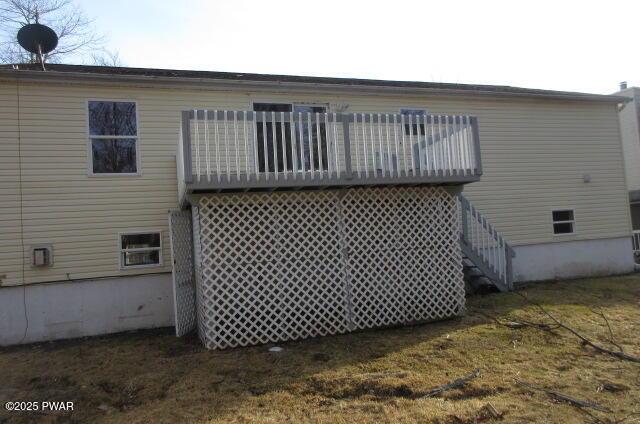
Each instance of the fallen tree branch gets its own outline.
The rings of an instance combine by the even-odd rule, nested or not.
[[[590,408],[601,412],[612,413],[613,411],[606,407],[587,401],[577,399],[553,390],[549,389],[519,380],[516,380],[516,384],[522,387],[537,391],[540,391],[545,393],[549,396],[559,401],[565,402],[577,407],[582,408]]]
[[[609,334],[609,338],[608,341],[622,352],[625,350],[617,343],[615,341],[612,329],[608,319],[602,311],[596,311],[592,309],[591,310],[592,312],[597,315],[601,316],[605,323],[608,329]]]
[[[462,387],[472,380],[478,377],[481,371],[478,368],[468,375],[457,379],[449,383],[444,385],[438,386],[426,392],[421,398],[428,398],[436,396],[446,391]]]
[[[522,293],[515,292],[529,303],[535,306],[545,315],[553,321],[560,327],[568,331],[581,340],[582,343],[591,347],[597,351],[623,360],[640,363],[640,357],[628,354],[622,351],[615,351],[602,347],[584,336],[574,329],[563,323],[556,318],[539,304],[532,300]]]
[[[556,335],[555,329],[559,328],[558,324],[538,323],[520,319],[517,321],[512,320],[508,321],[502,321],[498,318],[494,316],[481,312],[480,314],[485,316],[495,321],[498,325],[506,327],[512,329],[518,329],[530,327],[535,328],[552,333]]]

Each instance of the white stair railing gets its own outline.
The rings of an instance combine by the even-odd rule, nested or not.
[[[474,265],[488,272],[487,276],[503,289],[508,290],[513,289],[513,276],[512,259],[515,255],[513,249],[505,239],[471,203],[464,196],[458,195],[459,200],[461,224],[461,243],[468,253],[471,261],[482,261]]]

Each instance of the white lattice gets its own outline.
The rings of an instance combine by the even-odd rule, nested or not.
[[[169,219],[173,273],[174,314],[176,334],[179,337],[188,333],[196,327],[196,300],[192,243],[192,215],[187,211],[170,211]]]
[[[458,232],[457,204],[454,198],[442,188],[361,188],[337,191],[249,193],[207,196],[200,199],[197,212],[200,241],[200,277],[198,281],[199,332],[208,348],[226,348],[340,333],[358,329],[445,318],[461,313],[464,307],[464,290]]]

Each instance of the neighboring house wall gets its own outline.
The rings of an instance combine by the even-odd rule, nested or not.
[[[614,103],[523,98],[510,99],[495,97],[367,94],[350,94],[337,88],[335,92],[254,92],[150,88],[118,85],[48,84],[19,82],[21,137],[25,283],[171,272],[167,211],[177,207],[175,155],[181,109],[198,108],[249,110],[253,101],[325,103],[333,110],[343,109],[348,112],[397,112],[401,107],[424,108],[434,114],[468,114],[478,116],[484,172],[482,181],[465,186],[465,194],[515,246],[608,238],[628,238],[630,223],[616,108]],[[87,177],[87,99],[113,99],[136,100],[138,109],[141,176]],[[119,270],[117,246],[119,231],[158,229],[163,230],[164,266],[139,270]],[[37,243],[54,243],[54,266],[36,270],[29,265],[28,246]],[[576,234],[553,236],[551,209],[575,209]],[[15,255],[16,241],[0,250],[0,261],[7,276],[2,285],[19,284],[19,264]],[[2,205],[14,203],[14,208],[3,208],[0,220],[17,226],[16,189],[15,184],[2,192]],[[10,135],[3,147],[16,145],[16,107],[2,114],[2,134]],[[17,82],[0,83],[4,103],[18,92]],[[15,178],[15,160],[7,160],[2,171]],[[11,240],[19,237],[19,232],[8,235],[1,234]],[[591,175],[591,183],[583,182],[583,174]]]
[[[620,126],[622,139],[625,162],[625,174],[629,191],[640,190],[640,142],[639,115],[640,89],[632,87],[621,91],[615,94],[634,98],[631,102],[621,106],[619,113]]]

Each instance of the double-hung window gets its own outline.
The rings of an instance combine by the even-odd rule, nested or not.
[[[124,269],[141,267],[162,266],[162,239],[160,231],[156,232],[146,232],[124,233],[120,234],[119,245],[120,267]]]
[[[575,224],[574,211],[570,209],[565,209],[563,210],[556,210],[552,211],[553,231],[555,235],[569,234],[573,234],[575,230]]]
[[[258,120],[256,124],[258,163],[258,172],[282,172],[286,170],[290,172],[293,171],[328,170],[328,150],[325,124],[312,121],[316,113],[325,113],[327,110],[325,106],[310,105],[295,105],[287,103],[253,103],[253,110],[258,113]],[[289,112],[303,112],[302,119],[296,119],[293,128],[294,137],[292,141],[290,122],[272,122],[273,112],[278,119],[281,112],[285,112],[285,117],[289,117]],[[308,117],[313,118],[309,122]]]
[[[139,173],[138,129],[136,103],[120,101],[88,101],[88,121],[90,156],[89,170],[91,175],[117,174],[134,175]]]

